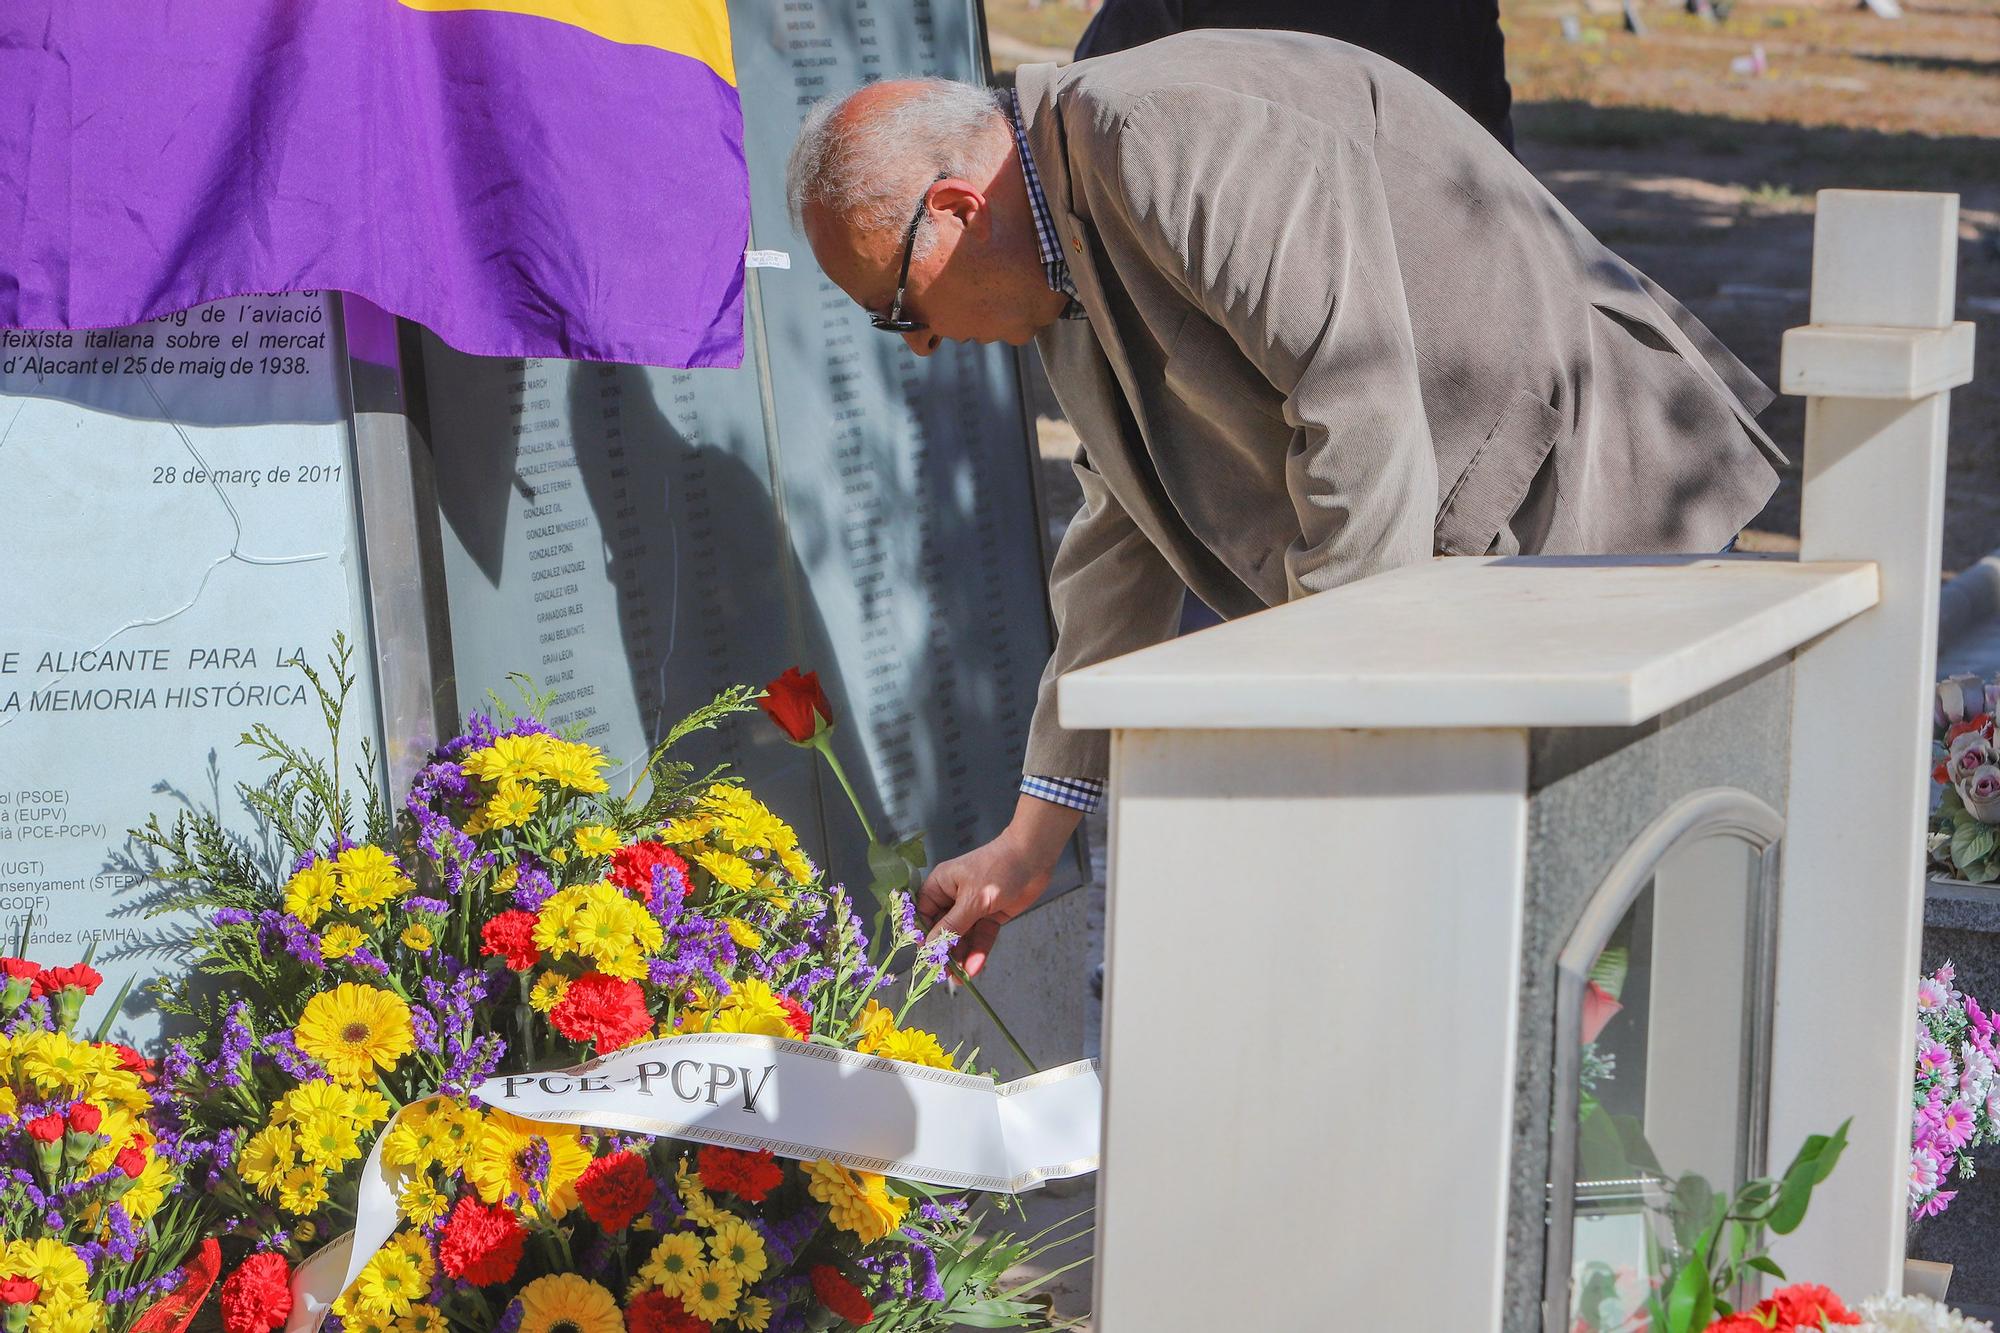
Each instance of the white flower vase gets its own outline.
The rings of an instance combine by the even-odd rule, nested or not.
[[[1907,1295],[1919,1295],[1941,1302],[1945,1300],[1953,1269],[1952,1264],[1914,1259],[1906,1259],[1904,1269],[1903,1293]]]

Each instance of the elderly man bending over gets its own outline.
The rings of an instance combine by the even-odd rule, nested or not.
[[[961,958],[978,972],[1000,927],[1040,896],[1079,817],[1100,795],[1109,757],[1106,736],[1058,726],[1054,685],[1060,674],[1173,636],[1187,589],[1222,617],[1237,617],[1436,554],[1717,552],[1762,508],[1782,458],[1753,420],[1770,393],[1671,297],[1599,243],[1475,122],[1413,74],[1353,46],[1303,34],[1205,30],[1073,65],[1023,67],[1013,95],[932,80],[882,82],[813,109],[789,162],[790,197],[819,263],[839,286],[920,356],[947,340],[1034,342],[1082,446],[1073,462],[1086,499],[1058,551],[1051,589],[1059,633],[1034,716],[1016,816],[995,841],[937,867],[922,888],[920,910],[961,937]]]

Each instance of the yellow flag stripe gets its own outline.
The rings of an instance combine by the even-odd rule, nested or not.
[[[651,46],[700,60],[733,87],[736,82],[727,12],[723,0],[397,0],[406,7],[431,12],[479,10],[529,15],[564,23],[621,44]]]

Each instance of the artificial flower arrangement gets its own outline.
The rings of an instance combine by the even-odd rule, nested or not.
[[[10,1333],[173,1333],[185,1327],[216,1277],[220,1258],[213,1240],[203,1241],[200,1217],[178,1190],[214,1168],[212,1149],[166,1116],[151,1066],[135,1050],[106,1040],[109,1022],[92,1037],[79,1031],[82,1008],[103,982],[89,962],[47,968],[24,957],[31,927],[24,925],[12,956],[0,958],[0,1207],[0,1328]]]
[[[1943,1213],[1956,1196],[1956,1191],[1944,1188],[1955,1172],[1964,1179],[1974,1176],[1974,1151],[2000,1138],[2000,1083],[1995,1083],[2000,1054],[1995,1048],[1995,1022],[1972,997],[1955,988],[1955,970],[1947,960],[1937,971],[1919,981],[1917,989],[1917,1037],[1913,1091],[1913,1136],[1909,1188],[1911,1221]]]
[[[1995,744],[1994,715],[2000,704],[2000,678],[1985,683],[1973,675],[1950,676],[1938,685],[1934,711],[1933,802],[1927,848],[1932,865],[1950,875],[1978,885],[2000,880],[2000,747]]]
[[[949,937],[926,945],[904,894],[876,959],[848,896],[819,873],[786,823],[720,770],[700,775],[668,753],[678,739],[755,707],[756,690],[732,689],[672,730],[632,792],[613,793],[602,753],[541,723],[534,708],[477,715],[419,774],[400,820],[374,794],[368,755],[347,787],[338,768],[341,708],[351,682],[338,644],[329,685],[309,670],[333,743],[327,764],[260,728],[244,738],[277,766],[266,786],[245,791],[296,859],[268,876],[210,819],[191,815],[143,830],[165,880],[185,887],[204,916],[192,972],[164,1001],[196,1033],[171,1043],[163,1068],[179,1116],[223,1144],[230,1168],[205,1196],[213,1223],[250,1249],[221,1286],[225,1333],[302,1327],[297,1268],[354,1222],[363,1165],[372,1152],[400,1174],[397,1230],[318,1320],[323,1332],[754,1333],[854,1328],[1050,1327],[1046,1303],[1001,1278],[1041,1241],[982,1235],[993,1204],[841,1165],[517,1118],[469,1095],[493,1074],[559,1068],[661,1035],[739,1032],[853,1050],[915,1065],[966,1070],[972,1063],[903,1020],[945,966]]]
[[[1796,1284],[1779,1290],[1749,1310],[1713,1321],[1703,1333],[1820,1333],[1829,1329],[1852,1329],[1856,1333],[1993,1333],[1992,1325],[1966,1316],[1925,1296],[1881,1296],[1864,1301],[1856,1308],[1848,1308],[1837,1295],[1822,1285]]]

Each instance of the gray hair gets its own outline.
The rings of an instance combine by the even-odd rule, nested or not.
[[[836,116],[857,93],[824,98],[809,108],[787,164],[787,196],[795,224],[808,204],[823,207],[866,231],[903,228],[927,184],[941,173],[968,178],[993,164],[992,130],[1004,124],[1006,92],[935,78],[912,79],[913,95],[887,104],[859,121],[841,123]],[[931,233],[921,229],[915,251],[920,256],[928,247]]]

